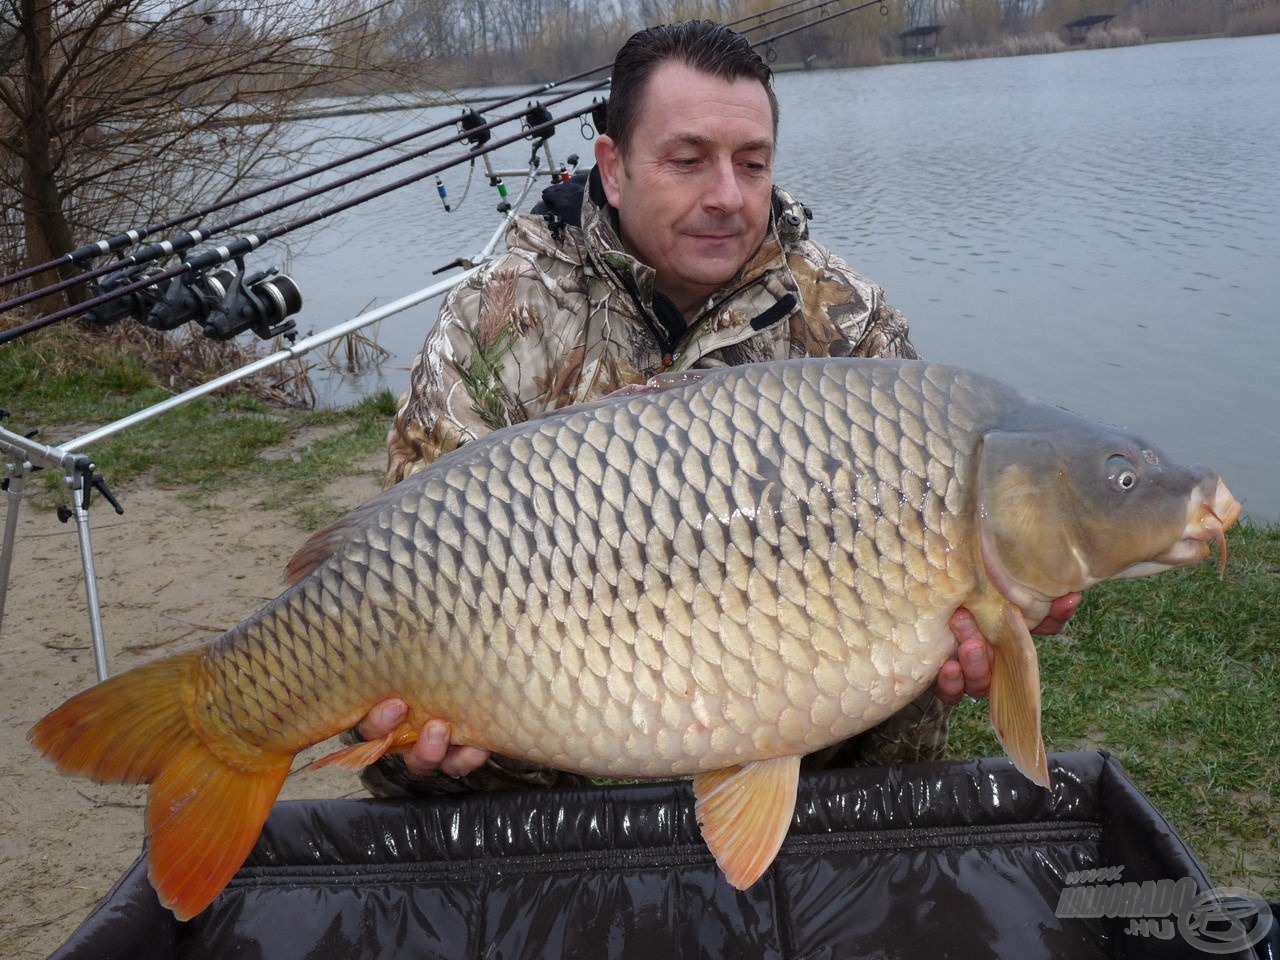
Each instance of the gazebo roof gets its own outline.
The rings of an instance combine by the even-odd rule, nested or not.
[[[1115,15],[1089,15],[1063,25],[1067,28],[1087,28],[1113,19]]]
[[[925,36],[930,34],[939,32],[944,29],[944,25],[925,25],[912,28],[902,32],[896,36],[900,39],[906,39],[919,36]]]

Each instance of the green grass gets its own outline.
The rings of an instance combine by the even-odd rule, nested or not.
[[[1219,884],[1231,880],[1273,898],[1280,896],[1280,862],[1273,837],[1280,831],[1280,535],[1280,526],[1264,527],[1243,523],[1228,534],[1229,559],[1226,579],[1220,580],[1214,562],[1141,580],[1101,584],[1086,592],[1082,608],[1061,637],[1038,638],[1043,688],[1044,736],[1049,751],[1106,749],[1122,763],[1131,779],[1172,823]],[[990,730],[985,704],[969,702],[955,713],[949,751],[955,757],[1002,753]]]
[[[386,391],[347,409],[297,410],[268,402],[241,387],[198,399],[95,443],[86,451],[113,489],[137,480],[179,489],[196,503],[234,482],[264,480],[268,508],[289,506],[304,527],[317,527],[334,519],[341,509],[318,493],[328,479],[350,474],[354,462],[366,460],[383,446],[395,403]],[[39,427],[38,441],[55,446],[179,393],[181,385],[170,386],[172,371],[152,368],[139,356],[120,347],[119,338],[103,338],[66,326],[20,339],[0,349],[0,406],[11,412],[4,426],[22,435]],[[35,507],[48,509],[67,500],[60,475],[40,474]]]

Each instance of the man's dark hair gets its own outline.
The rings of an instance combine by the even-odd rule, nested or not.
[[[674,60],[700,71],[731,82],[740,78],[758,80],[764,87],[769,99],[775,140],[778,126],[779,107],[772,85],[772,71],[744,37],[722,25],[708,20],[694,20],[650,27],[633,34],[620,49],[614,61],[607,112],[607,132],[624,154],[628,148],[648,80],[660,63]]]

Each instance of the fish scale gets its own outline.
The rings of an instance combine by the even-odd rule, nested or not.
[[[448,720],[453,740],[563,770],[618,777],[695,776],[696,811],[708,844],[732,885],[749,886],[771,862],[790,822],[800,757],[875,725],[927,689],[956,644],[947,623],[961,603],[970,610],[994,650],[991,718],[1018,768],[1040,785],[1050,784],[1039,723],[1039,677],[1028,626],[1047,614],[1049,600],[1110,577],[1139,575],[1199,561],[1239,514],[1239,505],[1212,472],[1166,465],[1146,444],[958,369],[919,362],[846,358],[779,362],[683,375],[475,440],[364,505],[308,542],[290,564],[290,587],[267,607],[202,649],[156,662],[84,691],[37,724],[29,737],[67,772],[152,785],[148,810],[152,876],[163,901],[184,918],[204,908],[246,855],[296,752],[357,723],[379,700],[400,696],[411,708],[402,726],[383,740],[340,751],[337,762],[363,764],[412,741],[429,718]]]
[[[766,750],[814,750],[882,717],[927,681],[927,670],[902,668],[898,661],[941,661],[951,640],[939,627],[973,581],[939,566],[924,547],[924,516],[951,516],[917,502],[939,496],[926,477],[904,472],[902,461],[922,463],[918,438],[902,436],[889,418],[906,393],[915,409],[927,409],[922,389],[929,368],[921,365],[915,382],[895,375],[887,389],[859,376],[819,377],[794,368],[790,382],[769,370],[582,411],[506,445],[479,443],[410,494],[393,490],[372,524],[352,536],[320,573],[282,596],[253,628],[210,650],[211,688],[237,686],[262,671],[240,653],[275,635],[295,638],[279,646],[289,684],[272,684],[227,704],[223,728],[245,727],[260,746],[290,750],[314,731],[278,739],[263,715],[305,715],[309,703],[331,715],[339,697],[359,703],[396,692],[424,716],[449,716],[458,739],[554,765],[600,775],[688,773],[756,759]],[[370,648],[339,674],[329,667],[354,632],[320,611],[348,611],[359,609],[358,643]],[[658,746],[645,726],[658,718],[698,731]],[[860,386],[876,413],[870,423],[854,425],[847,397]],[[616,703],[607,713],[624,727],[584,736],[595,712]],[[516,708],[531,684],[555,709]],[[739,736],[703,737],[700,728],[718,719]],[[302,643],[293,617],[275,615],[275,609],[307,609]],[[634,708],[637,688],[659,697],[650,711]],[[637,663],[652,671],[661,659],[660,683],[634,676]],[[867,626],[895,643],[871,652]],[[751,723],[779,728],[772,736],[746,737]],[[709,430],[689,434],[699,412],[710,413]],[[859,476],[872,481],[874,495],[857,497]],[[471,720],[461,694],[486,708]],[[870,673],[891,678],[860,691]],[[737,457],[748,438],[754,457]]]

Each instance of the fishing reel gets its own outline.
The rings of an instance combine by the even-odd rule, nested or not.
[[[477,150],[490,141],[492,131],[483,115],[473,109],[462,115],[459,122],[462,132],[466,135],[466,139]]]
[[[246,275],[242,258],[236,258],[236,270],[226,266],[208,273],[197,270],[174,278],[162,292],[161,281],[164,272],[150,263],[132,265],[104,277],[95,284],[96,294],[104,296],[154,276],[157,282],[123,294],[86,312],[85,319],[99,325],[106,325],[130,316],[157,330],[174,330],[188,322],[198,323],[204,335],[216,340],[228,340],[250,329],[262,340],[282,335],[292,340],[295,336],[295,321],[288,319],[302,308],[302,294],[296,282],[276,268]]]
[[[84,319],[93,324],[104,326],[111,324],[127,316],[142,320],[161,296],[157,286],[147,286],[124,294],[84,312]],[[100,278],[91,285],[98,296],[105,296],[153,276],[158,276],[163,272],[151,263],[142,263],[129,266]]]
[[[242,259],[236,258],[237,271],[229,281],[227,293],[204,319],[202,329],[204,335],[216,340],[229,340],[248,329],[263,340],[282,335],[292,342],[296,337],[296,323],[290,317],[301,309],[303,301],[300,289],[294,280],[273,268],[246,276]],[[214,277],[232,272],[225,269],[210,276]]]
[[[172,280],[162,299],[153,305],[145,319],[146,325],[159,330],[173,330],[188,322],[196,322],[203,326],[212,312],[225,300],[237,276],[236,272],[227,267],[209,274],[183,275]]]

